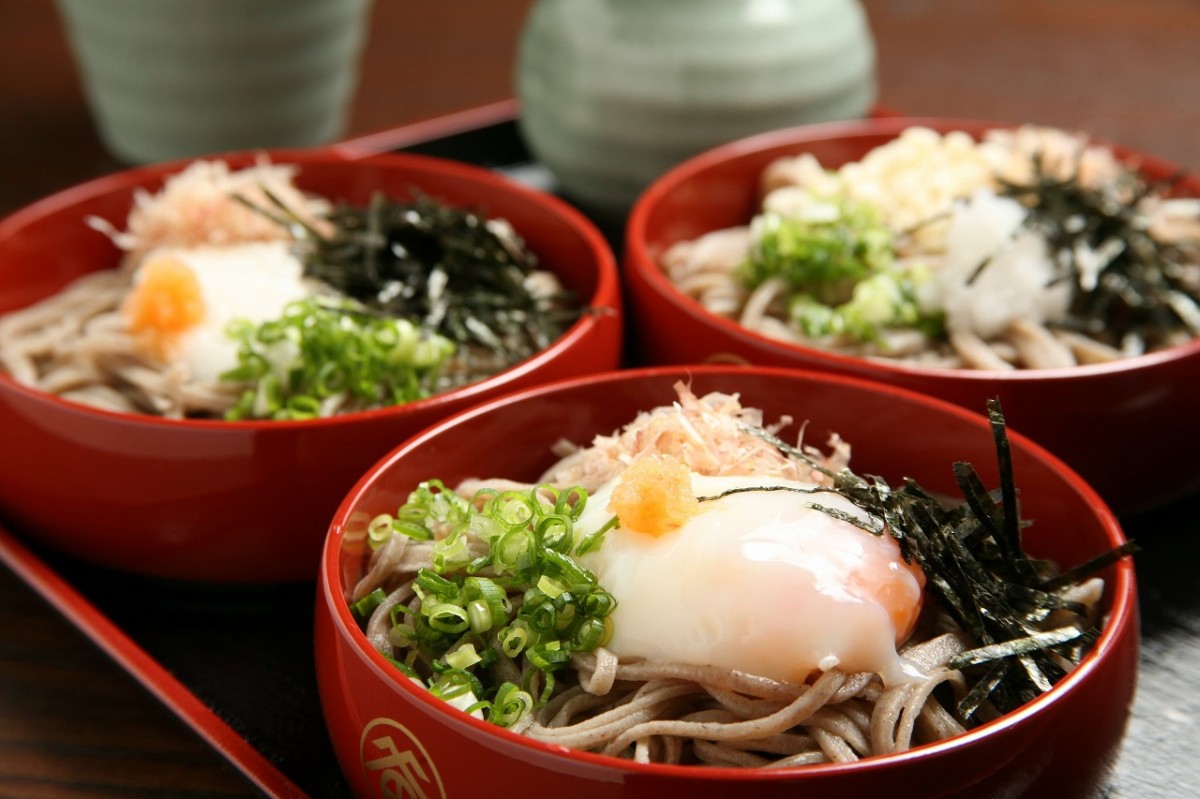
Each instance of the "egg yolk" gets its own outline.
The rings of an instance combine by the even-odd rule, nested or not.
[[[897,578],[896,572],[902,571],[910,575],[920,588],[924,588],[926,579],[921,567],[898,558],[889,563],[890,573],[886,579],[865,579],[857,574],[852,580],[860,595],[873,594],[876,600],[887,612],[896,631],[895,642],[898,646],[907,640],[915,628],[918,621],[921,608],[920,597],[915,601],[907,587],[910,583],[902,577]]]
[[[623,527],[656,536],[678,529],[696,513],[699,504],[692,488],[690,471],[682,462],[670,455],[650,455],[638,458],[624,472],[621,480],[613,489],[607,509],[619,517]]]
[[[165,355],[179,335],[197,325],[204,317],[205,307],[199,279],[190,267],[177,258],[164,256],[148,260],[140,267],[138,282],[124,302],[123,311],[128,328],[133,332],[147,337],[160,355]]]

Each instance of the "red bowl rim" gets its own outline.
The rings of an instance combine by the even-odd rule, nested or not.
[[[784,367],[711,365],[640,367],[559,380],[517,391],[459,412],[413,436],[384,456],[359,480],[335,513],[323,549],[319,574],[320,612],[330,612],[335,631],[378,678],[398,686],[400,691],[437,714],[445,714],[447,725],[464,724],[475,735],[495,735],[508,743],[537,751],[541,754],[623,771],[666,777],[696,775],[696,766],[638,763],[534,740],[462,713],[406,679],[383,656],[372,648],[358,627],[341,592],[341,544],[344,523],[358,499],[397,457],[422,447],[446,429],[529,398],[586,385],[647,377],[685,377],[695,374],[752,374],[789,379],[800,378],[870,390],[899,400],[928,406],[940,413],[955,416],[987,429],[988,422],[982,415],[921,393],[855,377]],[[1113,657],[1130,634],[1137,640],[1137,610],[1136,577],[1131,557],[1124,557],[1115,564],[1106,625],[1081,663],[1046,693],[1011,712],[955,737],[915,747],[905,752],[875,756],[852,763],[822,764],[758,770],[727,767],[703,767],[703,778],[730,781],[787,781],[810,775],[826,775],[882,769],[917,759],[932,758],[1019,726],[1051,709],[1093,676],[1101,661]],[[1094,512],[1112,548],[1127,543],[1118,519],[1090,485],[1060,459],[1017,431],[1007,431],[1011,443],[1051,466]]]
[[[884,380],[891,375],[935,377],[947,382],[968,383],[978,380],[1031,384],[1129,372],[1200,355],[1200,337],[1172,347],[1111,362],[1058,368],[1014,370],[956,369],[863,358],[774,339],[748,329],[732,319],[708,311],[675,287],[646,247],[647,221],[664,197],[697,175],[727,161],[780,146],[799,151],[804,145],[833,139],[883,135],[897,136],[907,128],[921,126],[944,132],[959,129],[975,136],[987,129],[1014,129],[1019,123],[933,117],[894,117],[890,116],[796,126],[753,135],[716,147],[685,160],[660,176],[638,197],[630,213],[626,229],[623,268],[646,283],[658,297],[697,324],[717,329],[722,335],[747,348],[784,360],[803,355],[807,362],[852,373],[871,374]],[[1093,143],[1108,146],[1119,159],[1165,174],[1184,174],[1179,167],[1159,158],[1093,137]],[[1200,176],[1188,174],[1183,181],[1200,197]]]
[[[550,194],[525,186],[495,171],[439,157],[395,152],[361,155],[335,147],[268,149],[241,151],[130,168],[63,189],[0,218],[0,240],[58,210],[98,196],[141,187],[161,180],[198,160],[223,160],[244,165],[264,157],[276,164],[350,164],[422,174],[448,174],[508,192],[543,208],[548,218],[556,218],[575,230],[596,258],[596,286],[585,307],[596,309],[597,313],[584,313],[546,348],[504,370],[476,382],[409,403],[304,420],[264,420],[178,419],[109,410],[69,401],[16,380],[0,370],[0,386],[67,411],[133,424],[165,428],[273,431],[358,423],[467,403],[499,390],[539,369],[593,334],[603,313],[620,313],[620,276],[614,252],[593,222],[571,205]]]

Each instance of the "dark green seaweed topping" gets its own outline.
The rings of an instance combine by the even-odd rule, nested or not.
[[[513,233],[496,226],[474,211],[448,206],[422,196],[411,202],[398,202],[377,194],[367,208],[339,205],[329,217],[337,230],[332,236],[309,240],[305,261],[309,273],[372,308],[390,315],[422,321],[425,327],[455,341],[473,343],[498,354],[525,358],[548,346],[579,313],[550,308],[530,293],[525,281],[536,266],[536,258]]]
[[[1021,532],[1027,525],[1020,517],[1018,496],[1004,417],[998,399],[987,405],[1000,473],[1000,488],[989,493],[975,469],[964,461],[953,464],[955,480],[965,499],[955,506],[929,493],[908,477],[895,489],[878,476],[860,476],[848,470],[830,472],[807,454],[759,428],[750,431],[835,479],[833,489],[870,515],[868,522],[813,501],[812,506],[878,535],[885,531],[897,540],[905,558],[923,568],[929,590],[945,610],[978,646],[953,658],[949,667],[982,670],[970,692],[958,703],[957,712],[966,721],[986,702],[1000,712],[1008,712],[1050,689],[1087,650],[1099,634],[1099,624],[1083,630],[1072,624],[1056,626],[1050,615],[1060,610],[1078,615],[1083,609],[1054,590],[1075,583],[1137,549],[1131,541],[1058,576],[1049,563],[1028,557],[1022,547]]]
[[[1131,340],[1148,350],[1171,343],[1173,338],[1200,336],[1200,286],[1190,272],[1198,254],[1177,244],[1162,242],[1150,234],[1142,203],[1148,196],[1165,196],[1180,177],[1150,184],[1130,170],[1119,185],[1095,188],[1082,185],[1075,175],[1060,179],[1046,173],[1040,157],[1034,157],[1034,178],[1027,184],[1001,181],[1002,192],[1021,202],[1030,210],[1024,225],[1045,236],[1061,270],[1061,279],[1070,280],[1074,288],[1072,305],[1062,327],[1076,330],[1119,349]],[[1104,263],[1098,270],[1082,260],[1098,258]]]
[[[301,244],[306,273],[361,303],[368,311],[409,320],[468,348],[460,354],[468,358],[471,347],[492,353],[507,365],[548,347],[581,313],[577,301],[567,292],[546,298],[532,294],[526,280],[538,266],[537,258],[506,223],[489,219],[475,210],[451,206],[422,195],[404,203],[377,192],[366,207],[339,204],[327,215],[334,232],[325,234],[302,221],[268,192],[276,209],[256,209],[288,227]]]

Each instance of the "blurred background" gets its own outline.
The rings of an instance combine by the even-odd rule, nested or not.
[[[1052,0],[1020,4],[1005,0],[863,0],[876,42],[880,104],[906,115],[938,115],[1039,122],[1086,129],[1093,134],[1150,151],[1185,166],[1200,167],[1200,4],[1194,0]],[[377,1],[373,4],[346,135],[356,136],[510,97],[517,38],[533,0],[457,0],[453,3]],[[54,3],[49,0],[2,0],[0,14],[0,211],[7,211],[60,188],[122,166],[101,145],[87,107],[77,69]]]
[[[1200,6],[1199,0],[954,0],[863,0],[875,41],[880,105],[897,113],[1037,122],[1072,128],[1147,151],[1189,169],[1200,169]],[[8,570],[0,568],[0,791],[3,796],[58,797],[113,796],[241,796],[254,794],[235,772]],[[517,38],[534,0],[374,0],[345,136],[359,137],[511,97]],[[0,216],[67,186],[124,167],[100,144],[66,35],[53,0],[0,0]]]

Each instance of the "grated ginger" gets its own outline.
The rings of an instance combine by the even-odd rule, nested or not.
[[[638,458],[624,470],[619,483],[614,486],[607,509],[620,517],[622,527],[657,536],[676,530],[698,512],[699,503],[692,489],[691,472],[685,464],[670,455],[650,455]]]

